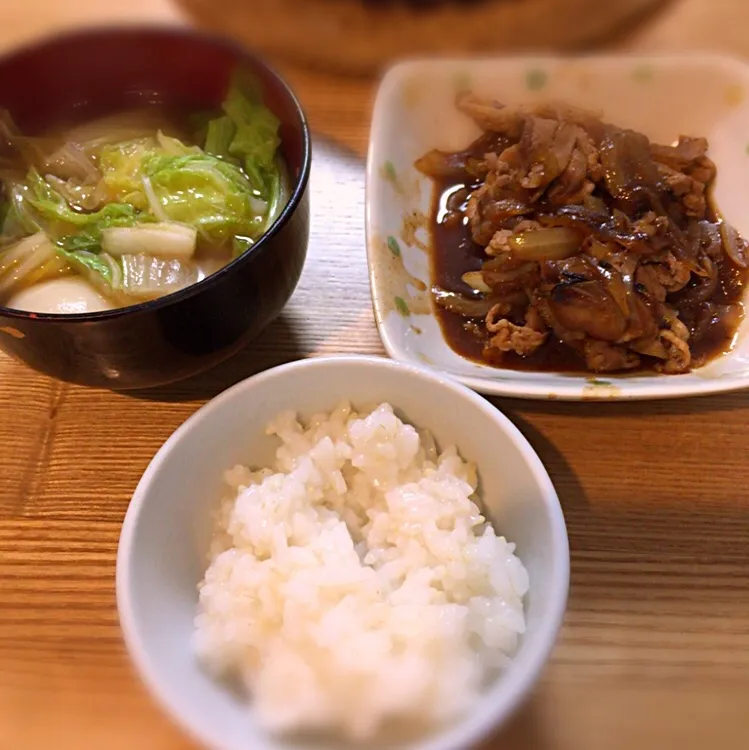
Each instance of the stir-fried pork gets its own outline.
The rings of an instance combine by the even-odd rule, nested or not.
[[[528,358],[553,340],[572,348],[588,369],[597,372],[627,370],[646,365],[665,373],[683,373],[695,365],[689,343],[723,320],[739,321],[741,311],[738,302],[725,303],[724,286],[731,272],[749,267],[747,244],[732,228],[710,213],[707,190],[717,174],[704,138],[681,137],[674,146],[653,145],[645,135],[603,122],[597,115],[564,105],[548,104],[533,108],[508,107],[464,93],[456,104],[486,132],[467,151],[455,154],[429,153],[416,166],[434,178],[451,177],[466,184],[462,208],[451,212],[467,223],[472,241],[485,250],[483,267],[463,276],[477,294],[463,305],[459,294],[437,290],[436,301],[454,313],[474,319],[484,300],[484,349],[494,362],[509,352]]]

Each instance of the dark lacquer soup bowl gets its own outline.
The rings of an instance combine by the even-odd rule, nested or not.
[[[134,389],[169,383],[203,371],[232,355],[256,336],[280,313],[298,282],[305,258],[309,233],[309,199],[307,191],[311,154],[309,131],[300,105],[284,81],[260,60],[231,42],[184,29],[155,27],[128,27],[86,30],[47,39],[0,58],[0,107],[9,110],[21,131],[36,135],[60,120],[85,120],[153,102],[196,112],[219,108],[236,68],[247,70],[259,83],[265,104],[280,121],[280,152],[288,173],[288,203],[264,235],[248,250],[202,281],[159,299],[117,309],[79,314],[45,314],[21,311],[0,306],[0,348],[43,373],[74,383],[117,389]]]

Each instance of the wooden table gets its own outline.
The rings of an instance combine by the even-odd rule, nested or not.
[[[253,346],[224,366],[193,381],[146,395],[122,395],[51,382],[0,354],[0,750],[187,750],[192,746],[153,705],[129,667],[118,628],[114,592],[114,568],[119,529],[131,492],[151,457],[170,433],[206,399],[257,370],[304,356],[338,352],[383,353],[370,308],[363,235],[363,176],[372,85],[287,70],[309,113],[315,136],[312,237],[308,262],[298,290],[282,316]],[[749,744],[749,392],[712,398],[662,403],[598,405],[496,401],[530,439],[548,468],[565,508],[572,553],[572,583],[566,625],[552,660],[534,696],[507,730],[486,745],[497,750],[699,750],[707,746],[740,750]],[[41,31],[87,20],[148,18],[181,21],[167,0],[28,0],[0,10],[0,46],[10,46]],[[628,42],[630,49],[697,45],[742,50],[749,12],[741,2],[689,0],[674,6]]]

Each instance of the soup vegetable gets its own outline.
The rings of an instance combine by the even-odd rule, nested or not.
[[[0,304],[16,309],[62,313],[87,312],[126,306],[164,296],[204,279],[250,248],[270,226],[285,204],[285,173],[279,154],[278,119],[264,106],[255,83],[238,74],[232,82],[220,112],[185,116],[156,106],[125,112],[48,136],[29,137],[19,132],[8,111],[0,111]]]

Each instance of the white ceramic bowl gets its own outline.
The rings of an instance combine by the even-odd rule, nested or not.
[[[530,575],[530,592],[526,602],[527,630],[513,663],[461,722],[414,743],[387,746],[415,750],[454,750],[467,747],[503,722],[533,686],[553,647],[565,610],[569,573],[569,550],[564,520],[555,490],[540,460],[516,427],[487,401],[446,377],[381,358],[348,356],[305,360],[264,372],[232,387],[195,413],[165,443],[146,470],[134,494],[123,525],[117,560],[117,604],[128,651],[145,683],[162,707],[192,736],[213,750],[285,750],[306,746],[270,737],[259,730],[248,705],[202,671],[191,652],[190,641],[197,604],[197,586],[205,570],[207,546],[211,532],[211,511],[220,496],[223,472],[238,463],[267,464],[273,459],[275,441],[264,434],[264,425],[281,410],[294,409],[304,414],[332,408],[345,397],[356,406],[388,401],[408,420],[432,431],[439,444],[452,443],[478,466],[487,512],[501,533],[513,542]]]
[[[711,156],[718,168],[715,196],[717,207],[745,238],[749,231],[749,65],[723,57],[694,55],[681,57],[613,57],[458,60],[427,60],[404,63],[392,68],[382,81],[375,106],[367,170],[367,236],[371,286],[377,324],[387,352],[397,360],[430,365],[483,393],[531,398],[584,399],[636,399],[669,398],[727,391],[749,386],[749,315],[743,320],[732,351],[689,373],[677,375],[638,374],[593,376],[519,371],[494,368],[469,361],[456,354],[444,340],[429,297],[430,273],[427,251],[429,237],[424,227],[430,210],[432,183],[415,169],[414,161],[432,148],[454,151],[464,148],[480,133],[476,125],[454,107],[457,90],[466,88],[508,104],[555,99],[602,111],[609,122],[639,130],[657,142],[670,143],[681,134],[708,137]]]

